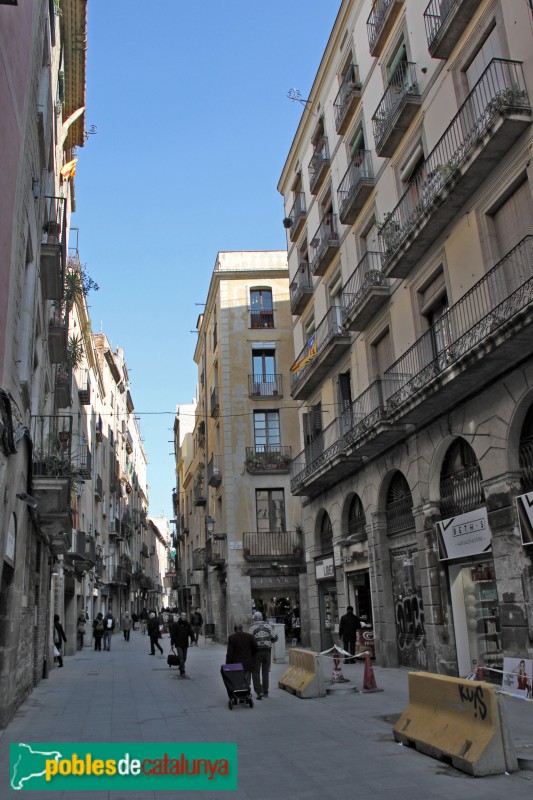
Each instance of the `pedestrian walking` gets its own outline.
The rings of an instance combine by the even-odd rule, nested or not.
[[[111,638],[115,628],[115,619],[110,609],[104,617],[104,620],[103,649],[109,651],[111,646]]]
[[[156,616],[155,612],[151,612],[148,619],[147,626],[147,632],[150,638],[151,650],[150,655],[155,655],[155,646],[159,649],[160,653],[163,654],[163,650],[158,641],[160,637],[159,622]]]
[[[132,615],[126,610],[122,616],[122,628],[125,641],[130,642],[130,632],[133,626],[133,622]]]
[[[254,663],[254,657],[258,650],[258,646],[254,636],[250,633],[243,631],[243,625],[239,623],[234,625],[234,633],[228,637],[226,660],[226,664],[242,664],[245,674],[245,678],[248,685],[250,684],[250,678]]]
[[[256,611],[253,615],[253,622],[250,631],[256,642],[258,649],[254,656],[252,675],[254,689],[258,700],[268,696],[269,692],[269,676],[271,661],[271,651],[272,643],[276,642],[278,638],[269,624],[263,620],[263,616],[260,611]]]
[[[170,631],[171,646],[175,647],[179,660],[179,671],[181,676],[185,676],[185,665],[187,657],[189,642],[194,643],[194,632],[188,620],[185,612],[182,612],[177,621],[172,624]]]
[[[136,625],[139,620],[139,617],[137,613],[133,611],[131,614],[132,622],[132,630],[135,631],[136,629]]]
[[[339,628],[339,638],[341,638],[343,643],[343,649],[351,656],[345,657],[344,664],[354,663],[357,633],[362,627],[359,617],[355,615],[353,607],[349,605],[344,615],[340,617]]]
[[[93,627],[94,647],[95,651],[102,651],[102,640],[104,633],[104,620],[103,616],[100,611],[93,622]]]
[[[84,639],[86,628],[86,618],[85,613],[81,612],[78,618],[77,627],[77,647],[78,651],[82,651],[84,644]]]
[[[193,630],[195,638],[194,643],[197,647],[198,645],[199,637],[203,623],[203,618],[199,607],[198,606],[191,616],[191,626]]]
[[[140,624],[140,629],[143,635],[146,635],[147,631],[147,625],[149,617],[148,611],[144,606],[139,616]]]
[[[58,614],[54,614],[54,618],[53,641],[55,650],[54,651],[54,658],[57,659],[59,667],[63,667],[62,648],[62,644],[67,642],[67,640],[63,627],[60,622],[60,618]]]

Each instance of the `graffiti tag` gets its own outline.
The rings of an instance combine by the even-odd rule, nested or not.
[[[483,686],[478,686],[474,688],[460,683],[459,688],[459,695],[462,703],[470,703],[474,710],[474,717],[477,718],[478,712],[482,721],[487,717],[487,706],[484,699]]]
[[[397,633],[397,643],[401,662],[411,666],[415,666],[412,661],[413,656],[417,666],[425,668],[427,664],[426,641],[424,622],[424,614],[422,600],[414,592],[412,595],[397,600],[395,612]]]

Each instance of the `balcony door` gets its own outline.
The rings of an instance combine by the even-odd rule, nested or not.
[[[256,491],[256,506],[257,532],[265,532],[286,531],[284,489],[262,489]]]
[[[258,288],[250,291],[251,319],[251,328],[270,328],[274,327],[272,290],[268,288]]]
[[[281,447],[280,424],[279,411],[256,411],[254,414],[254,446],[257,453],[265,453],[274,451],[279,452]]]
[[[258,393],[262,396],[272,395],[272,391],[274,388],[276,366],[274,349],[254,349],[252,355],[252,359],[254,391]]]

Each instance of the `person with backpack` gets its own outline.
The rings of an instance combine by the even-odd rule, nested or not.
[[[101,651],[102,649],[101,643],[104,632],[104,623],[103,616],[100,611],[93,622],[93,626],[94,646],[95,651]]]
[[[255,639],[258,649],[254,656],[252,675],[253,685],[258,700],[268,696],[269,692],[269,674],[271,663],[271,652],[272,644],[277,642],[278,638],[269,624],[263,620],[263,615],[259,610],[253,613],[253,623],[250,628],[250,632]]]
[[[103,640],[104,650],[110,651],[111,639],[112,634],[115,628],[115,620],[110,609],[104,617],[104,629]]]

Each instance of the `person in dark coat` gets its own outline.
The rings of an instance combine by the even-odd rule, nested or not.
[[[150,638],[151,650],[150,655],[155,655],[155,646],[159,649],[160,653],[163,654],[163,650],[159,643],[160,632],[159,627],[159,622],[154,612],[150,612],[148,621],[147,626],[147,631]]]
[[[253,669],[253,661],[255,653],[258,651],[258,646],[256,641],[252,634],[243,631],[243,624],[236,624],[234,627],[234,633],[228,637],[226,660],[226,664],[242,664],[245,674],[247,683],[250,683],[250,676]]]
[[[58,667],[63,667],[63,660],[61,652],[62,648],[62,643],[67,641],[63,627],[60,622],[60,618],[58,614],[54,614],[54,623],[53,638],[54,646],[57,648],[58,654],[56,657],[58,662]]]
[[[253,623],[250,629],[250,633],[254,638],[257,644],[258,649],[254,656],[253,664],[252,677],[255,692],[258,700],[268,696],[269,692],[269,675],[271,663],[272,649],[272,644],[277,642],[278,638],[270,624],[263,620],[263,615],[260,611],[256,611],[253,615]]]
[[[345,664],[354,662],[356,640],[358,630],[362,627],[360,619],[354,613],[353,606],[347,606],[347,612],[340,618],[339,629],[339,636],[343,642],[343,649],[349,653],[351,657],[345,657]]]
[[[171,646],[175,647],[179,660],[179,672],[181,676],[185,676],[185,666],[189,642],[194,645],[195,637],[194,632],[188,620],[185,612],[181,612],[178,620],[171,625],[170,630],[170,634]]]
[[[93,626],[94,646],[95,651],[102,651],[102,640],[105,628],[104,623],[103,614],[99,612],[93,622]]]

